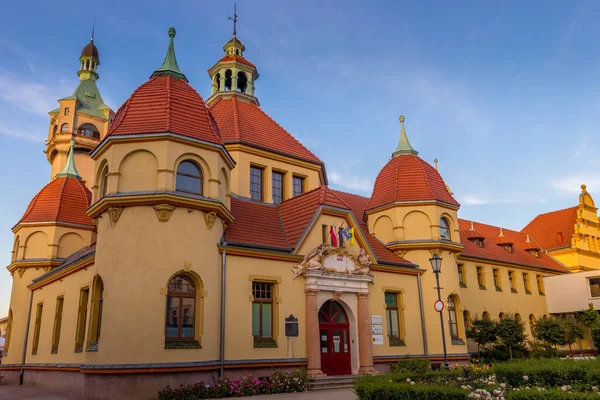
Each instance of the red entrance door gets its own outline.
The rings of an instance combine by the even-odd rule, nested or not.
[[[351,375],[350,335],[348,319],[346,313],[341,305],[333,299],[325,303],[321,308],[319,312],[320,343],[321,345],[321,363],[322,371],[328,375]]]

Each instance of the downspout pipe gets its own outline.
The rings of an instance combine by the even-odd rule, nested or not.
[[[421,274],[417,275],[418,290],[420,309],[421,323],[422,331],[423,347],[426,360],[429,359],[428,346],[426,327],[425,320],[424,305],[423,298],[422,285]]]
[[[31,314],[33,297],[33,292],[31,289],[29,295],[29,300],[27,316],[25,331],[24,336],[24,340],[22,354],[22,358],[19,381],[19,385],[23,385],[24,375],[24,367],[26,359],[27,344],[30,325]]]
[[[224,248],[222,254],[221,279],[221,305],[220,338],[220,377],[224,376],[225,334],[225,327],[226,293],[226,248]],[[226,246],[228,244],[223,240],[220,245]]]

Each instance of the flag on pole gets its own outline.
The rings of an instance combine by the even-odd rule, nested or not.
[[[353,246],[354,244],[354,228],[349,226],[348,225],[344,231],[345,236],[348,241],[350,246]]]
[[[331,244],[333,247],[337,247],[338,246],[337,241],[336,233],[334,229],[334,226],[330,226],[330,232]]]
[[[344,232],[343,234],[344,229],[341,225],[338,229],[339,245],[339,247],[345,247],[343,246],[344,238]]]

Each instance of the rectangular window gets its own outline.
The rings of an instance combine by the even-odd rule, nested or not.
[[[385,292],[386,317],[387,327],[387,334],[390,339],[401,339],[400,332],[399,314],[399,310],[398,293],[389,292]]]
[[[272,327],[273,323],[273,290],[274,284],[265,282],[252,282],[252,289],[253,298],[252,307],[252,334],[256,340],[272,340],[273,336],[273,331]]]
[[[591,298],[600,297],[600,277],[596,277],[592,278],[589,278],[590,292]]]
[[[38,354],[37,353],[41,326],[41,322],[43,309],[43,303],[41,303],[37,305],[35,324],[34,329],[34,331],[32,349],[32,355]]]
[[[255,201],[263,201],[263,175],[264,169],[259,167],[251,166],[250,171],[250,189],[251,199]]]
[[[486,289],[485,284],[485,278],[484,274],[483,267],[477,267],[477,278],[478,284],[480,289]]]
[[[284,174],[280,172],[272,171],[272,188],[273,204],[279,204],[285,199],[284,194]]]
[[[517,293],[515,280],[514,271],[510,271],[508,272],[509,278],[509,282],[511,290],[511,292],[516,293]]]
[[[327,243],[328,231],[328,225],[324,224],[322,224],[322,243],[326,244]]]
[[[83,346],[85,334],[87,315],[87,309],[89,294],[89,288],[85,288],[80,291],[80,295],[78,313],[77,324],[76,329],[75,348],[75,352],[80,352],[83,350]]]
[[[493,276],[495,289],[498,291],[499,291],[503,290],[501,288],[500,275],[499,269],[493,269]]]
[[[304,193],[305,189],[305,178],[303,177],[295,176],[294,174],[293,179],[293,195],[294,197],[303,193]]]
[[[531,294],[529,283],[529,274],[527,273],[522,273],[523,282],[524,288],[526,294]]]
[[[60,337],[62,318],[64,299],[62,296],[57,298],[54,322],[51,353],[55,355],[58,351]]]
[[[460,286],[461,287],[465,288],[467,287],[465,273],[465,268],[463,264],[458,264],[458,278]]]
[[[542,275],[536,275],[536,280],[538,291],[540,295],[544,295],[543,279]]]
[[[64,110],[64,115],[67,116],[70,114],[70,108],[66,107]]]

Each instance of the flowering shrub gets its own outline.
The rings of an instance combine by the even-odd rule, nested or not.
[[[290,373],[276,370],[268,377],[264,378],[259,378],[249,375],[245,377],[232,379],[227,377],[223,378],[213,378],[212,384],[208,385],[201,383],[179,387],[175,389],[168,386],[158,393],[159,400],[191,400],[249,396],[263,394],[269,394],[299,392],[306,390],[306,381],[303,375],[298,370]]]

